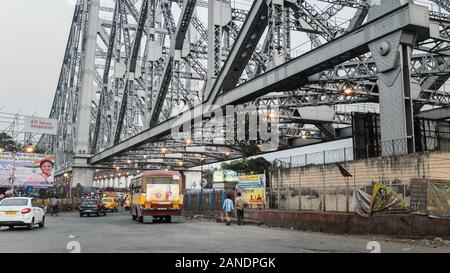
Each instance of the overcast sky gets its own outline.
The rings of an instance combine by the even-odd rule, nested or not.
[[[1,0],[2,6],[0,12],[0,112],[14,113],[21,110],[21,114],[26,115],[36,114],[36,116],[47,117],[50,111],[59,75],[68,36],[73,13],[75,0]],[[330,143],[315,147],[309,147],[298,150],[291,154],[312,152],[317,150],[338,148],[351,146],[351,141],[347,140],[339,143]],[[288,152],[281,152],[275,157],[286,156]],[[241,2],[249,2],[247,0]]]
[[[0,17],[0,106],[1,112],[16,112],[23,109],[21,113],[30,115],[36,112],[36,116],[48,117],[53,99],[59,75],[73,14],[74,7],[69,0],[1,0]]]

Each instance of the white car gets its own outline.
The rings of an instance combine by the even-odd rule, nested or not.
[[[43,209],[38,206],[36,199],[28,197],[13,197],[3,199],[0,203],[0,226],[7,226],[12,229],[16,226],[26,226],[31,231],[37,223],[40,227],[44,227],[45,221],[45,214]]]

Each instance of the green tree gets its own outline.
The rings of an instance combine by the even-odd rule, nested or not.
[[[272,164],[264,158],[263,157],[260,157],[253,159],[233,161],[229,163],[225,163],[221,164],[222,169],[227,170],[233,170],[242,173],[263,173],[268,171],[272,169]]]
[[[207,183],[204,189],[211,189],[212,187],[213,173],[214,171],[210,169],[205,169],[207,170],[203,170],[202,175],[202,180],[205,179]]]
[[[6,151],[18,151],[20,148],[20,146],[14,141],[12,137],[7,134],[3,132],[1,133],[0,134],[0,148],[4,149]]]

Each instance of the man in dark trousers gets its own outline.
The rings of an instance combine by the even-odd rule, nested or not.
[[[244,225],[244,204],[245,206],[244,198],[242,197],[240,192],[238,192],[237,195],[237,197],[235,201],[235,205],[237,213],[238,223],[238,225]]]

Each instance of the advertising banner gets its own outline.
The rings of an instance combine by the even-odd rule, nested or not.
[[[224,181],[224,177],[223,170],[215,170],[213,173],[213,183],[223,183]]]
[[[147,184],[146,197],[148,202],[149,201],[160,202],[164,202],[177,201],[179,198],[179,185],[177,184]]]
[[[10,152],[0,153],[0,187],[8,187],[12,186],[14,180],[14,186],[29,186],[37,188],[41,188],[52,187],[54,182],[53,175],[53,164],[54,158],[47,155],[38,154],[20,153],[14,154]]]
[[[217,170],[213,172],[213,183],[233,182],[237,182],[238,180],[238,176],[236,171],[228,170]]]
[[[245,201],[245,204],[256,205],[261,205],[266,203],[265,190],[264,188],[241,188],[243,189],[239,189]]]
[[[57,135],[57,120],[55,119],[41,118],[26,116],[25,117],[24,132],[40,134],[55,135]]]
[[[228,170],[224,170],[223,172],[224,176],[223,181],[226,182],[237,182],[238,180],[238,175],[236,171]]]
[[[239,193],[240,191],[245,201],[245,204],[256,205],[261,205],[266,203],[266,196],[265,191],[266,183],[264,174],[260,174],[258,175],[247,175],[238,177],[238,182],[237,186]]]
[[[265,188],[265,175],[263,174],[259,174],[257,175],[253,175],[239,176],[238,181],[238,187],[241,188]]]
[[[406,211],[408,208],[407,202],[401,195],[391,188],[383,184],[376,183],[373,190],[371,203],[370,208],[370,212],[371,214],[375,212],[384,211]]]
[[[428,203],[427,207],[429,217],[444,218],[450,218],[450,181],[438,181],[430,180],[428,186]]]

